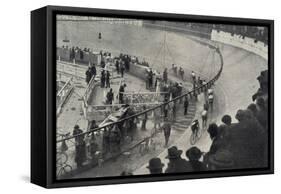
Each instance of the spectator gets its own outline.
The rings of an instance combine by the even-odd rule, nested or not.
[[[146,124],[148,117],[147,113],[148,114],[146,111],[143,115],[142,126],[141,125],[141,130],[146,130]],[[146,106],[143,106],[143,111],[147,110],[146,109]]]
[[[91,72],[91,68],[89,67],[85,73],[86,77],[86,80],[85,80],[87,84],[88,85],[90,81],[92,76]]]
[[[206,167],[204,163],[198,160],[201,158],[202,154],[201,150],[196,147],[192,147],[186,151],[186,156],[189,160],[188,163],[190,170],[191,168],[193,172],[200,171],[206,171]]]
[[[229,131],[228,129],[231,125],[232,120],[230,115],[224,115],[221,120],[223,124],[222,124],[218,127],[218,131],[219,135],[221,138],[226,140],[229,136]]]
[[[164,83],[166,83],[167,85],[168,79],[168,75],[167,68],[165,68],[163,74],[163,79]]]
[[[163,170],[164,165],[161,161],[160,158],[153,158],[149,160],[149,165],[145,168],[148,168],[150,172],[150,174],[161,174]]]
[[[265,102],[263,98],[259,97],[257,100],[257,106],[258,110],[257,111],[257,118],[260,123],[263,127],[265,129],[267,129],[268,125],[268,111],[267,113]]]
[[[119,59],[116,59],[115,64],[116,70],[118,75],[120,72],[119,63]]]
[[[105,86],[105,79],[106,79],[105,75],[105,71],[103,69],[101,72],[101,76],[100,80],[101,84],[101,88],[104,88]]]
[[[110,88],[110,89],[106,96],[106,103],[111,105],[114,99],[114,94],[112,88]]]
[[[210,156],[209,155],[208,165],[208,169],[211,170],[216,170],[233,169],[235,167],[235,163],[233,159],[233,154],[229,151],[225,149],[223,149],[214,154]]]
[[[219,131],[218,127],[215,123],[211,123],[209,126],[207,131],[208,131],[210,138],[212,141],[212,145],[211,143],[210,149],[208,153],[209,154],[215,154],[218,150],[223,148],[225,146],[223,140],[219,135]]]
[[[165,172],[166,173],[176,173],[189,172],[193,169],[190,169],[190,168],[187,161],[181,158],[182,150],[177,150],[179,149],[175,146],[174,146],[168,149],[168,156],[165,157],[170,160],[169,161],[168,166]]]
[[[164,133],[165,141],[165,147],[169,146],[168,145],[170,135],[171,131],[171,124],[169,122],[165,121],[162,127]]]
[[[124,76],[125,66],[123,61],[121,61],[120,66],[120,70],[121,76],[123,79]]]
[[[91,76],[91,77],[95,77],[96,75],[96,68],[94,63],[90,68]]]
[[[84,134],[82,135],[78,135],[84,132],[78,127],[80,126],[76,125],[75,124],[73,132],[73,136],[77,136],[75,138],[75,161],[77,165],[77,168],[79,168],[83,167],[83,164],[86,159],[86,145],[84,139]]]
[[[105,76],[105,86],[106,88],[110,88],[110,76],[111,76],[109,71],[106,71]]]
[[[232,121],[231,116],[229,115],[224,115],[221,120],[225,125],[230,126]]]
[[[123,94],[125,91],[126,84],[124,84],[120,86],[119,91],[119,103],[122,104],[124,103],[123,96]]]
[[[187,112],[189,104],[188,98],[189,97],[185,96],[184,103],[184,115],[187,115]]]

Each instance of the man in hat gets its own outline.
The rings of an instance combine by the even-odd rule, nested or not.
[[[206,167],[204,163],[198,160],[201,158],[202,154],[201,150],[199,148],[195,147],[192,147],[186,151],[186,157],[189,159],[188,164],[190,168],[191,168],[193,172],[200,171],[205,171],[206,169]]]
[[[163,170],[164,165],[161,161],[160,158],[153,158],[149,160],[149,165],[145,168],[148,168],[150,172],[150,174],[161,174]]]
[[[182,150],[177,150],[179,149],[175,146],[174,146],[168,149],[168,156],[165,157],[170,160],[169,161],[168,166],[165,172],[166,173],[174,173],[185,172],[189,172],[193,169],[190,169],[190,168],[187,161],[181,158]]]
[[[73,136],[75,136],[75,139],[76,145],[80,143],[79,142],[83,140],[84,139],[84,135],[78,135],[84,132],[83,131],[83,130],[80,129],[79,125],[75,125],[74,128],[73,132]]]
[[[168,143],[171,131],[171,124],[167,121],[165,121],[162,127],[164,133],[165,141],[165,147],[169,146],[168,145]]]

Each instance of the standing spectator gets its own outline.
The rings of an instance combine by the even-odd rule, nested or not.
[[[179,149],[175,146],[174,146],[168,149],[168,156],[165,157],[170,160],[169,161],[168,166],[165,172],[166,173],[175,173],[190,172],[191,170],[188,165],[187,161],[181,158],[182,150],[177,150]]]
[[[176,118],[177,114],[176,116],[177,112],[177,103],[174,101],[170,103],[172,103],[172,114],[173,122],[177,121],[176,120]]]
[[[142,123],[141,130],[146,130],[146,124],[148,117],[147,112],[145,112],[143,116],[143,117]],[[146,110],[146,106],[143,106],[143,110],[145,111]]]
[[[123,79],[124,76],[125,66],[123,61],[121,61],[120,66],[120,70],[121,76]]]
[[[101,84],[101,88],[104,88],[105,84],[105,72],[103,69],[101,72],[101,79],[100,77]]]
[[[73,136],[75,136],[75,144],[78,145],[79,145],[80,142],[84,139],[84,135],[78,135],[84,132],[83,131],[83,130],[80,129],[79,125],[75,125],[74,128],[73,132]]]
[[[110,134],[110,128],[109,130],[106,126],[106,128],[104,128],[103,138],[102,142],[102,146],[103,154],[106,155],[110,150],[110,138],[109,140]]]
[[[98,151],[99,147],[96,141],[96,137],[95,137],[94,133],[92,133],[90,143],[90,154],[92,162],[92,164],[95,164],[97,162],[96,153]]]
[[[151,89],[153,85],[153,72],[151,68],[150,69],[148,73],[148,88]]]
[[[185,96],[184,103],[184,115],[187,115],[188,105],[189,107],[189,101],[187,96]]]
[[[112,88],[110,88],[110,89],[106,96],[106,103],[111,105],[114,99],[114,94]]]
[[[123,94],[125,91],[126,84],[124,84],[120,86],[119,91],[119,103],[122,104],[124,103],[123,96]]]
[[[163,74],[163,79],[164,83],[166,83],[167,85],[168,79],[168,75],[167,68],[165,68]]]
[[[75,124],[73,132],[73,136],[77,136],[75,138],[75,161],[77,165],[77,168],[81,168],[82,167],[84,162],[86,158],[86,147],[84,139],[84,135],[78,135],[84,132],[78,127],[80,126],[76,125]]]
[[[149,165],[145,168],[148,168],[150,172],[150,174],[161,174],[163,170],[164,165],[161,161],[160,158],[153,158],[149,160]]]
[[[183,87],[182,83],[179,83],[178,86],[178,95],[176,96],[181,96],[182,94]],[[182,98],[180,98],[179,103],[182,104]]]
[[[105,76],[105,84],[106,88],[110,88],[110,76],[111,76],[109,71],[107,69]]]
[[[98,125],[96,124],[96,120],[93,120],[88,122],[88,126],[87,131],[89,131],[93,129],[98,128]]]
[[[161,116],[159,111],[158,110],[160,109],[154,109],[153,111],[154,125],[154,129],[155,131],[161,127]]]
[[[91,76],[91,77],[95,77],[96,75],[96,68],[94,63],[90,68]]]
[[[179,72],[179,74],[182,80],[184,81],[184,71],[182,67],[180,67]]]
[[[186,157],[189,159],[188,163],[190,170],[191,168],[193,172],[202,171],[206,171],[206,165],[202,162],[198,160],[202,157],[202,153],[200,149],[196,147],[192,147],[186,151]]]
[[[119,59],[116,59],[115,64],[116,70],[118,75],[120,72],[119,63]]]
[[[113,154],[118,154],[116,153],[120,152],[121,148],[121,133],[118,127],[117,126],[116,124],[110,132],[109,137],[110,152]]]
[[[85,73],[86,77],[86,80],[85,80],[87,84],[88,85],[91,79],[91,75],[92,77],[90,66]]]
[[[165,147],[169,146],[168,145],[170,135],[171,131],[171,124],[169,122],[165,121],[162,127],[164,133],[165,141]]]

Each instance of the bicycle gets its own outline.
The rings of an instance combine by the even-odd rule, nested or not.
[[[66,152],[68,149],[68,147],[65,141],[66,140],[63,140],[60,147],[58,148],[57,146],[56,161],[57,177],[59,177],[66,174],[71,173],[72,169],[72,166],[68,164],[67,165],[68,158],[68,154],[67,156]],[[63,139],[69,137],[70,135],[70,131],[69,133],[63,134],[57,133],[57,137],[59,137]]]

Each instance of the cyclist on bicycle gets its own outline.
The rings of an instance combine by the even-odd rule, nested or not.
[[[213,104],[214,98],[213,94],[210,94],[208,97],[208,101],[211,111],[213,110]]]
[[[207,125],[207,115],[208,111],[205,109],[204,109],[201,114],[202,120],[202,128],[206,127]]]
[[[197,119],[193,121],[191,125],[191,127],[192,133],[196,135],[197,136],[198,135],[199,127],[199,122]]]

